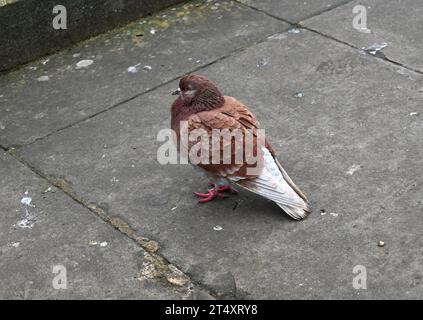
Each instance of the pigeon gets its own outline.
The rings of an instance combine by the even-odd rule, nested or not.
[[[187,148],[189,155],[197,142],[205,143],[204,161],[196,162],[195,166],[207,174],[210,179],[212,188],[205,193],[194,192],[200,198],[199,202],[208,202],[216,198],[225,198],[224,192],[238,193],[232,185],[238,186],[274,202],[293,219],[299,220],[307,217],[311,210],[305,195],[288,175],[276,157],[275,152],[266,139],[262,137],[259,122],[247,107],[235,98],[228,96],[223,96],[215,84],[206,77],[201,75],[190,74],[183,76],[180,80],[178,89],[171,94],[178,96],[171,106],[171,128],[175,133],[177,150],[180,154],[182,148]],[[210,136],[217,130],[225,130],[238,133],[242,143],[237,145],[232,138],[212,144],[212,137],[205,140],[197,139],[183,139],[183,126],[187,131],[188,135],[196,131],[201,130]],[[221,156],[224,151],[220,150],[225,146],[230,148],[229,158],[223,159],[213,159],[213,152]],[[252,151],[247,151],[247,140],[253,145]],[[236,159],[237,153],[243,157]],[[248,160],[256,159],[256,164]],[[248,136],[253,137],[248,140]]]

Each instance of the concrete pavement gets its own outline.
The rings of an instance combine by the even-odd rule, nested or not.
[[[369,27],[375,34],[360,33],[352,27],[354,1],[291,2],[288,11],[288,1],[248,1],[196,2],[173,8],[96,38],[0,77],[0,144],[8,154],[2,154],[2,174],[6,179],[0,194],[2,214],[7,218],[1,228],[2,254],[1,273],[8,276],[1,286],[4,298],[14,288],[25,298],[202,298],[351,299],[423,298],[422,267],[422,186],[423,128],[422,123],[423,77],[419,63],[421,34],[406,26],[420,18],[418,1],[408,0],[408,19],[393,2],[369,1]],[[207,75],[228,95],[232,95],[245,102],[258,117],[286,169],[310,198],[314,211],[306,221],[293,222],[272,203],[247,192],[203,205],[198,204],[191,191],[204,191],[208,183],[189,166],[179,165],[162,166],[156,161],[158,131],[169,126],[169,107],[173,99],[169,94],[177,85],[177,77],[191,71]],[[15,228],[26,206],[20,202],[27,189],[34,197],[36,214],[42,217],[30,228]],[[51,264],[69,265],[70,288],[58,291],[51,287]],[[358,290],[353,287],[354,267],[363,265],[367,272],[367,289]],[[359,49],[381,41],[389,43],[382,55],[374,56]],[[78,267],[88,254],[95,263],[86,268]],[[91,58],[92,65],[77,69],[76,62]],[[36,249],[21,252],[28,241]],[[90,245],[91,241],[108,242],[108,246]],[[16,261],[22,261],[20,273],[16,273]],[[50,239],[57,239],[58,254]],[[396,18],[387,22],[383,17],[392,15]],[[50,185],[54,193],[42,193]],[[151,265],[160,271],[150,273]]]

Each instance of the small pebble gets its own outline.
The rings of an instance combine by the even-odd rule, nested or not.
[[[264,59],[260,59],[257,64],[258,69],[259,68],[267,66],[269,63],[266,59],[262,58]]]
[[[15,242],[10,245],[16,248],[20,246],[20,242]]]
[[[27,206],[31,206],[32,198],[28,197],[24,197],[21,199],[21,203]]]
[[[372,45],[368,47],[362,48],[364,50],[373,55],[374,55],[388,46],[388,44],[386,43],[379,43]]]
[[[378,244],[379,247],[384,247],[385,246],[385,242],[381,241],[379,241]]]
[[[138,71],[136,67],[137,66],[131,66],[127,68],[127,72],[130,73],[136,73]]]
[[[83,60],[79,61],[76,65],[77,69],[81,68],[85,68],[89,66],[95,61],[88,59],[87,60]]]
[[[288,33],[293,34],[298,34],[302,31],[301,30],[296,28],[291,28],[293,29],[288,30]]]
[[[52,187],[48,187],[47,189],[43,191],[43,193],[47,193],[52,191]]]
[[[221,227],[222,226],[217,225],[213,228],[215,231],[220,231],[224,229]]]
[[[356,164],[353,165],[348,169],[346,173],[349,175],[352,175],[357,171],[363,168],[361,167],[363,166]]]
[[[38,77],[37,80],[38,81],[42,82],[49,81],[49,76],[45,75]]]

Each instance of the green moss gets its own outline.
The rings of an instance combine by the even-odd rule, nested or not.
[[[19,1],[17,0],[0,0],[0,7],[3,6],[8,5],[6,4],[10,4]]]
[[[230,10],[234,4],[231,2],[220,2],[217,4],[213,2],[201,1],[193,1],[188,3],[169,8],[159,12],[151,16],[140,19],[110,32],[113,35],[118,37],[123,35],[130,36],[135,45],[139,46],[143,46],[143,42],[163,31],[173,26],[177,26],[179,24],[191,24],[206,19],[210,14],[224,10]]]

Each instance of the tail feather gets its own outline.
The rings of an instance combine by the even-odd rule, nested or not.
[[[283,177],[286,181],[299,196],[306,202],[308,202],[308,201],[305,195],[300,189],[292,180],[282,166],[276,157],[274,157],[274,159],[279,168],[280,169],[283,176]]]
[[[280,203],[275,203],[282,209],[290,216],[294,219],[296,220],[300,220],[305,218],[311,213],[311,209],[308,205],[307,202],[305,207],[293,207],[285,205]]]
[[[268,199],[273,201],[289,215],[294,219],[298,220],[303,219],[309,214],[311,213],[311,209],[304,194],[294,183],[280,164],[271,154],[267,148],[262,148],[265,164],[263,171],[258,177],[250,179],[233,180],[236,184],[252,192],[260,195]]]

